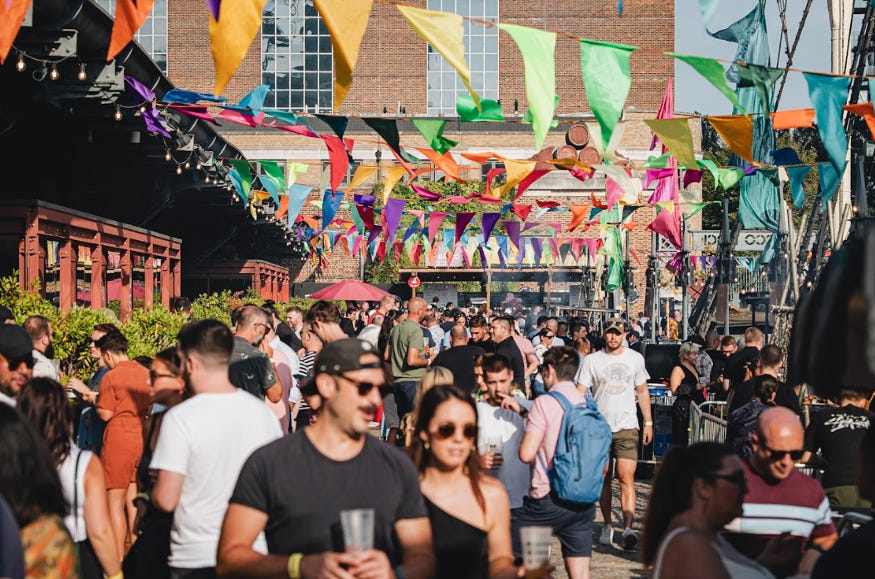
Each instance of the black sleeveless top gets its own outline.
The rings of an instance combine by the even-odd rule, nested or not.
[[[688,399],[700,404],[704,401],[704,395],[702,390],[697,389],[698,380],[698,376],[682,364],[678,364],[684,373],[684,377],[680,385],[677,390],[676,395],[679,399]]]
[[[489,567],[487,537],[487,532],[449,515],[425,497],[425,502],[433,533],[433,543],[437,564],[435,579],[482,579],[488,577]]]

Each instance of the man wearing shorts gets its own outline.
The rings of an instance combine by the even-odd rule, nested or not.
[[[628,550],[637,546],[637,536],[631,528],[634,515],[636,498],[634,486],[634,477],[638,456],[637,447],[639,436],[639,429],[635,403],[640,407],[644,423],[642,444],[649,444],[653,436],[653,426],[647,382],[649,375],[645,369],[644,358],[638,353],[622,346],[626,333],[625,322],[620,318],[610,318],[605,322],[604,336],[605,348],[584,358],[578,380],[583,387],[589,388],[600,411],[612,429],[613,435],[611,454],[616,460],[616,468],[620,483],[620,500],[624,526],[622,537],[623,547]],[[609,463],[600,501],[604,524],[599,542],[603,545],[611,545],[613,541],[611,506],[612,494]]]

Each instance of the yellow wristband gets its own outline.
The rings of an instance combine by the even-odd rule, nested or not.
[[[106,578],[107,579],[123,579],[124,575],[122,570],[121,570],[116,573],[117,574],[105,576]]]
[[[299,553],[294,553],[289,557],[287,569],[289,579],[300,579],[301,575],[300,570],[301,562],[303,558],[303,554]]]

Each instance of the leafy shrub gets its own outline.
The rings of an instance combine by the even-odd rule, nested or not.
[[[55,358],[61,361],[61,371],[64,376],[75,376],[85,381],[97,367],[97,360],[91,357],[89,339],[95,325],[103,323],[112,323],[118,325],[118,321],[109,310],[96,310],[74,307],[67,314],[53,323]]]
[[[160,306],[154,306],[151,310],[138,309],[133,311],[130,317],[121,328],[129,343],[128,355],[131,359],[140,356],[154,357],[157,352],[172,346],[176,343],[176,336],[186,320],[182,315],[172,313]]]

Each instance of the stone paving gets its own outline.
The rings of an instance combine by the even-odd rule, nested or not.
[[[638,550],[626,551],[617,543],[610,547],[602,546],[598,542],[602,527],[602,517],[598,509],[593,530],[593,553],[591,565],[591,575],[593,579],[625,579],[629,578],[640,579],[650,576],[649,571],[644,570],[639,560]],[[640,534],[642,524],[650,489],[649,481],[635,481],[636,494],[636,514],[632,527]],[[555,569],[552,576],[557,579],[567,579],[561,555],[561,548],[558,541],[554,537],[551,552],[551,562]],[[613,505],[612,514],[615,527],[614,538],[618,542],[621,529],[617,531],[618,521],[622,520],[619,507],[619,492],[618,483],[615,479],[613,486]]]

